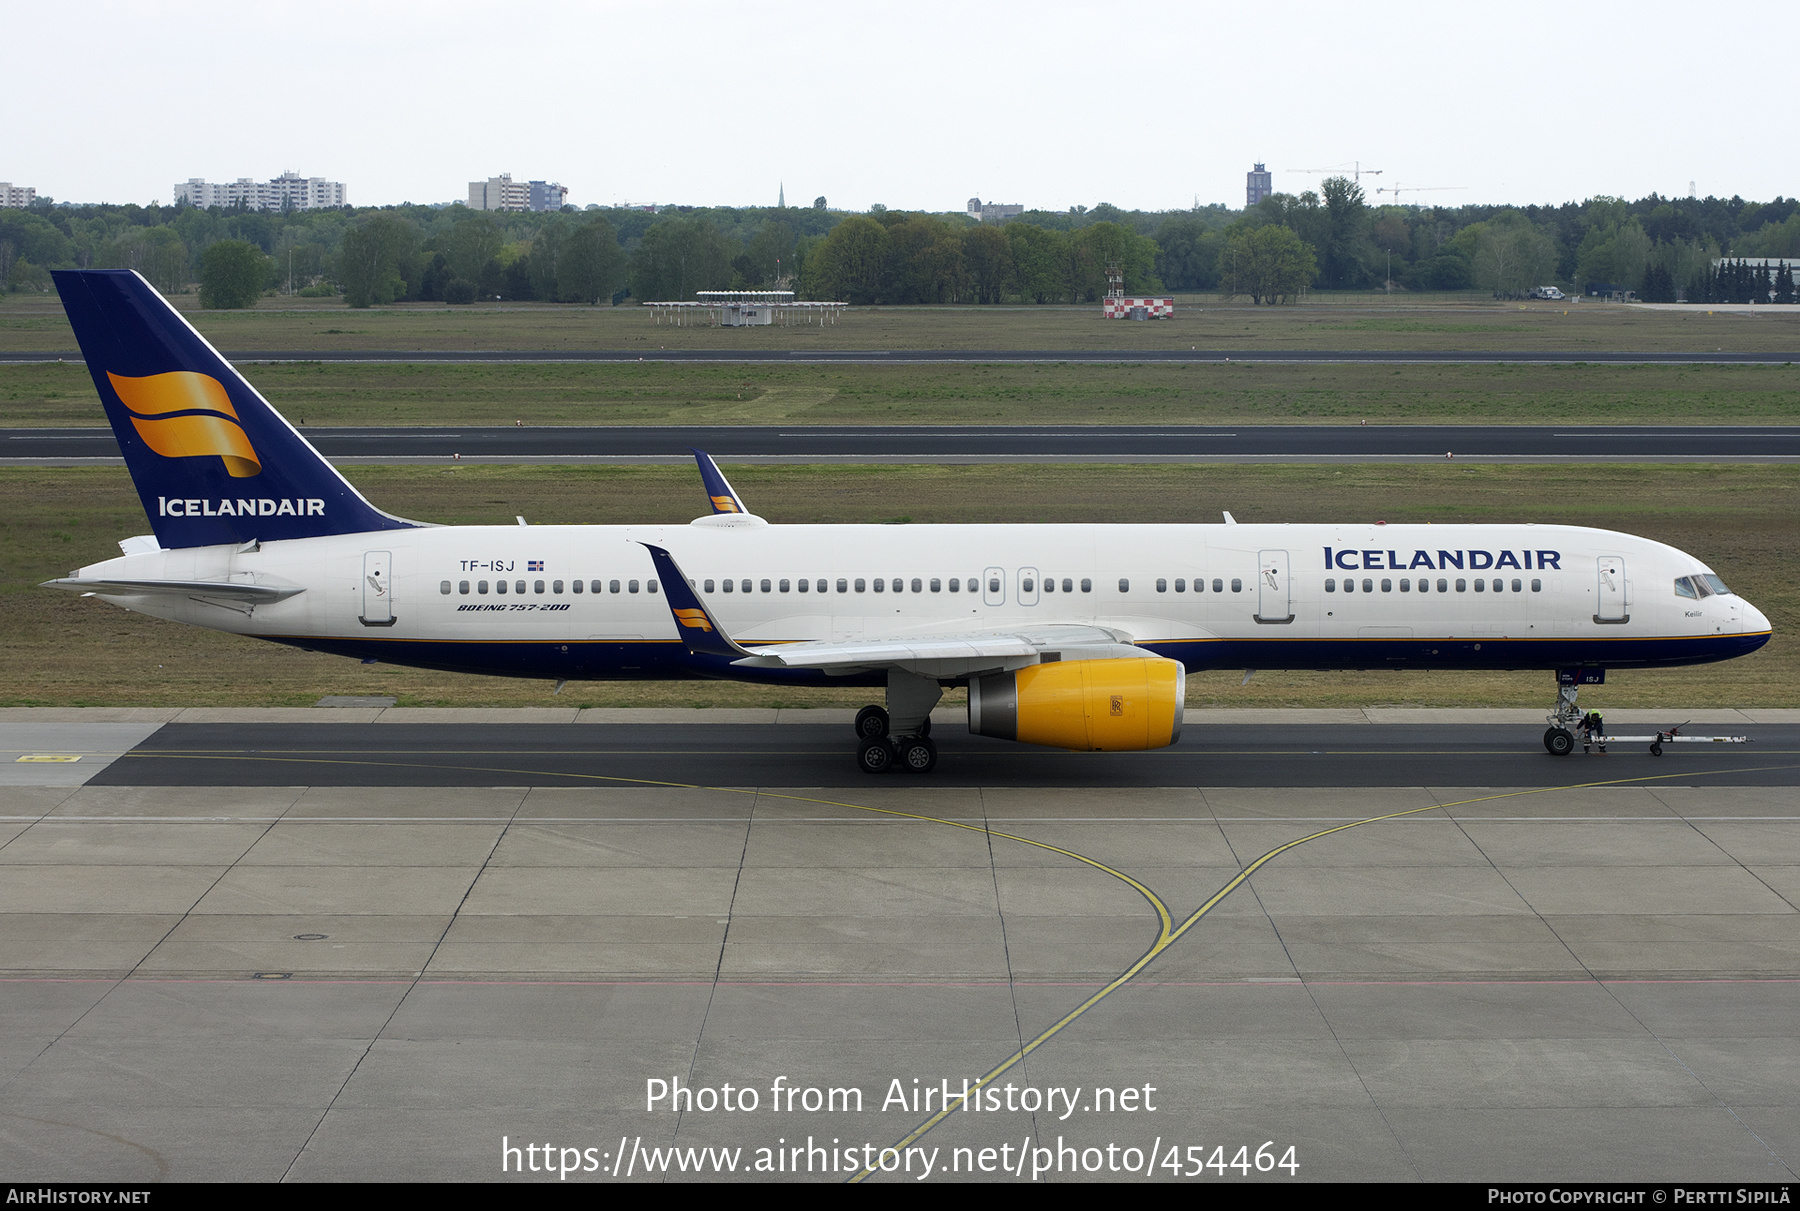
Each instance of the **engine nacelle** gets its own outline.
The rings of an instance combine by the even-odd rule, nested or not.
[[[968,715],[971,733],[1026,743],[1082,751],[1136,751],[1166,747],[1178,740],[1184,713],[1185,669],[1179,661],[1149,657],[1040,663],[1011,672],[973,678],[969,686]]]

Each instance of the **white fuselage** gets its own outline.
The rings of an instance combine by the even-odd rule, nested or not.
[[[429,527],[266,543],[249,550],[225,546],[146,552],[83,568],[80,575],[155,580],[220,580],[304,588],[285,600],[256,606],[177,595],[106,595],[127,608],[182,622],[389,661],[530,676],[618,677],[694,675],[683,651],[643,542],[666,546],[722,628],[741,644],[897,638],[1078,623],[1103,626],[1192,667],[1512,667],[1682,664],[1729,658],[1760,646],[1770,628],[1760,611],[1734,594],[1679,597],[1674,579],[1708,572],[1702,562],[1668,545],[1607,530],[1538,525],[768,525],[751,518],[706,518],[687,526]]]

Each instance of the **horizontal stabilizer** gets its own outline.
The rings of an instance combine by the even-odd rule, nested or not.
[[[305,591],[303,586],[257,584],[245,582],[99,578],[80,578],[70,577],[43,582],[42,586],[105,596],[165,595],[210,598],[256,604],[270,604],[281,601]]]

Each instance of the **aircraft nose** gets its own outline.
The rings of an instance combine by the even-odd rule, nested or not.
[[[1771,630],[1771,625],[1766,615],[1756,607],[1746,600],[1743,604],[1742,627],[1745,632],[1752,633]]]

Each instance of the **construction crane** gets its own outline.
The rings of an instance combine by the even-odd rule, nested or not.
[[[1359,161],[1352,161],[1350,174],[1354,181],[1360,185],[1360,175],[1380,175],[1386,170],[1368,169],[1362,169]],[[1343,164],[1323,168],[1290,170],[1296,172],[1314,175],[1323,174],[1343,175]]]
[[[1380,187],[1376,189],[1377,194],[1386,193],[1394,195],[1394,201],[1398,202],[1398,195],[1403,192],[1460,191],[1468,187],[1433,187],[1401,186],[1397,185],[1393,187]]]

